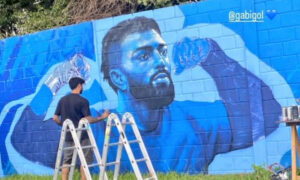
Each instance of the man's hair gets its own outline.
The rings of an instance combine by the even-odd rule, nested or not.
[[[109,72],[112,67],[117,67],[120,65],[121,61],[122,54],[121,50],[120,45],[122,42],[128,35],[139,32],[144,32],[150,30],[154,30],[158,33],[161,34],[158,24],[152,19],[144,17],[137,17],[135,18],[126,20],[121,22],[109,30],[103,39],[102,44],[102,57],[101,72],[103,72],[104,78],[104,80],[107,80],[109,84],[114,90],[116,93],[118,88],[111,81]]]
[[[69,81],[69,85],[72,90],[76,88],[78,85],[79,84],[84,84],[85,82],[85,80],[79,77],[72,77]]]

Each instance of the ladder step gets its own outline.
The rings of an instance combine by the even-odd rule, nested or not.
[[[59,169],[71,167],[72,167],[76,166],[71,164],[70,165],[66,165],[60,166],[60,168]]]
[[[94,148],[96,146],[90,145],[86,146],[82,146],[82,149]],[[63,148],[63,150],[71,150],[77,148],[74,146],[70,147]]]
[[[89,168],[97,166],[101,166],[103,164],[95,163],[93,164],[88,165],[88,169]]]
[[[140,162],[147,161],[147,159],[146,158],[142,158],[140,159],[136,159],[136,162]]]
[[[82,149],[86,149],[93,148],[96,146],[90,145],[86,146],[82,146]]]
[[[109,146],[114,146],[119,145],[124,143],[121,142],[117,142],[115,143],[111,143],[107,145]],[[136,143],[140,143],[140,141],[138,140],[132,140],[127,142],[131,143],[129,144]]]
[[[76,131],[81,131],[88,130],[88,128],[75,128]],[[68,132],[71,130],[69,129],[65,130]]]
[[[75,146],[71,146],[73,147],[68,147],[62,149],[64,150],[70,150],[75,149]]]
[[[133,123],[129,122],[124,122],[126,123],[121,123],[121,125],[131,125]],[[116,126],[116,124],[114,123],[112,123],[111,126]]]
[[[109,146],[115,146],[123,143],[121,142],[117,142],[115,143],[111,143],[107,145]]]
[[[88,128],[76,128],[76,131],[81,131],[88,130]]]
[[[140,143],[140,141],[136,139],[137,140],[132,140],[128,141],[130,144],[135,143]]]
[[[115,162],[117,161],[113,162],[110,162],[105,164],[105,166],[109,166],[119,164],[119,162]]]

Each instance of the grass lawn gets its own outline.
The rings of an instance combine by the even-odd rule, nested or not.
[[[192,175],[173,173],[170,173],[166,174],[158,174],[158,179],[161,180],[178,180],[176,179],[185,180],[268,180],[271,178],[258,177],[253,174],[227,175]],[[2,180],[48,180],[52,180],[53,176],[46,176],[26,175],[12,175],[14,176],[9,176],[5,178],[0,178]],[[119,180],[136,180],[135,174],[131,173],[126,173],[128,174],[124,174],[120,175]],[[74,176],[74,180],[80,179],[80,175],[76,173]],[[93,180],[98,180],[98,176],[93,176]],[[109,179],[113,179],[113,175],[111,174],[110,173]]]
[[[166,174],[160,173],[157,174],[159,180],[213,180],[270,180],[270,177],[271,173],[264,168],[259,166],[254,166],[254,173],[247,174],[217,175],[204,175],[202,174],[196,175],[180,174],[175,172],[171,172]],[[0,178],[2,180],[52,180],[53,176],[48,176],[26,175],[14,175],[12,176],[8,176],[4,178]],[[135,174],[131,173],[125,173],[127,174],[122,174],[119,176],[119,180],[136,180]],[[78,171],[74,174],[73,178],[74,180],[78,180],[80,179],[80,175]],[[113,173],[109,171],[108,175],[109,179],[113,179]],[[98,180],[99,175],[93,175],[93,180]]]

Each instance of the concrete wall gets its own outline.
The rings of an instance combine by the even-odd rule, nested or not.
[[[97,116],[107,109],[119,114],[129,111],[134,115],[155,169],[162,172],[174,171],[192,173],[206,173],[215,174],[252,172],[252,164],[267,165],[277,162],[290,167],[290,129],[283,124],[276,123],[280,118],[282,106],[294,105],[299,97],[300,81],[298,77],[300,66],[300,2],[296,0],[257,0],[253,1],[235,0],[224,1],[218,0],[207,1],[160,9],[88,22],[6,39],[0,40],[0,177],[15,173],[52,174],[55,161],[60,132],[60,128],[51,120],[59,99],[70,92],[68,81],[71,77],[80,76],[86,80],[85,90],[82,95],[89,100],[92,115]],[[91,125],[99,147],[102,152],[106,121]],[[124,152],[122,159],[121,171],[130,171],[131,167]],[[108,160],[113,160],[116,150],[112,149]],[[138,149],[133,145],[136,156],[140,156]],[[118,140],[115,131],[111,139]],[[108,49],[103,49],[103,44],[108,44]],[[102,39],[110,32],[110,38]],[[141,169],[145,172],[145,165],[141,165]],[[108,76],[104,77],[101,67]]]

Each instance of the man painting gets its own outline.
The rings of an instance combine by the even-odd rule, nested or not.
[[[89,123],[95,123],[100,121],[108,117],[110,111],[106,110],[101,116],[95,118],[91,116],[91,114],[88,100],[81,96],[83,90],[83,86],[85,82],[83,78],[77,77],[72,77],[69,81],[69,85],[72,91],[71,93],[61,98],[56,109],[53,119],[58,125],[62,125],[65,120],[69,119],[73,122],[75,127],[78,127],[79,121],[83,118],[87,119]],[[65,150],[64,155],[62,173],[62,180],[67,180],[69,173],[69,167],[71,163],[73,155],[73,149],[69,150]],[[83,149],[84,156],[88,164],[93,163],[93,159],[92,148]],[[91,144],[90,140],[86,131],[84,131],[81,136],[80,143],[83,147]],[[74,147],[74,142],[70,132],[67,132],[65,139],[65,147]],[[83,168],[81,165],[80,169],[81,175],[81,179],[84,180],[86,179]]]

